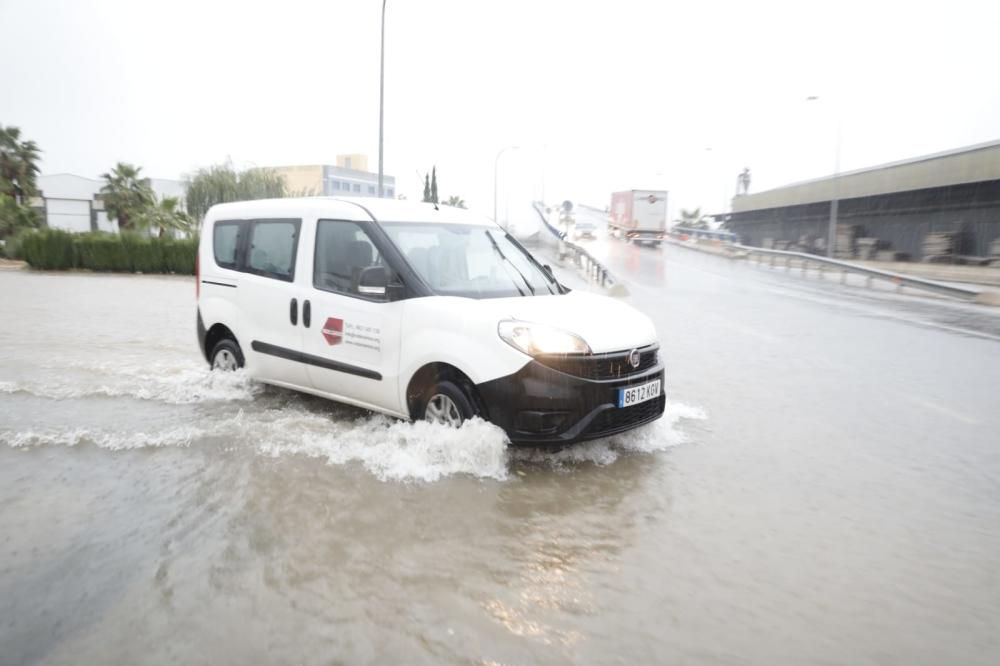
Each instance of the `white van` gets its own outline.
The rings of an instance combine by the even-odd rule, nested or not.
[[[197,327],[200,346],[212,369],[230,370],[242,367],[261,382],[295,389],[405,419],[425,419],[458,426],[475,414],[503,428],[513,443],[562,444],[618,433],[658,419],[664,410],[663,377],[655,329],[650,319],[621,301],[565,288],[511,236],[489,220],[455,208],[381,199],[299,198],[230,203],[213,206],[205,218],[199,250]]]

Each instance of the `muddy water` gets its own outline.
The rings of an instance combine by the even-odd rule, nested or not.
[[[971,480],[964,492],[910,506],[911,495],[877,486],[878,464],[859,470],[847,491],[837,477],[860,461],[814,448],[804,458],[781,439],[754,436],[754,408],[727,409],[700,380],[673,382],[665,418],[642,430],[558,452],[508,449],[501,432],[480,421],[458,431],[401,422],[204,369],[194,337],[193,283],[187,279],[0,273],[4,317],[0,326],[0,664],[154,663],[943,663],[990,663],[997,646],[996,489],[993,467],[960,460],[950,472]],[[939,535],[936,548],[920,536],[929,528]],[[727,365],[705,364],[720,382]]]

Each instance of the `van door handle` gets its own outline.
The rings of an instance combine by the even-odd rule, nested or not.
[[[302,314],[303,324],[306,328],[310,327],[311,321],[311,305],[309,300],[305,300],[303,304],[303,312]]]
[[[292,298],[290,304],[290,319],[292,326],[297,325],[298,319],[298,304],[296,298]]]

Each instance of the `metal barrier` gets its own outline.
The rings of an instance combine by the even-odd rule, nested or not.
[[[553,226],[548,220],[543,202],[533,202],[533,206],[540,217],[544,227],[559,241],[559,251],[560,259],[564,256],[571,256],[574,264],[582,270],[589,279],[597,283],[604,288],[610,288],[616,284],[617,280],[607,268],[584,248],[566,239],[566,233]]]
[[[833,271],[841,271],[841,283],[846,283],[846,274],[851,273],[867,276],[867,286],[871,286],[872,279],[884,279],[897,285],[897,290],[906,287],[922,290],[953,298],[970,301],[976,300],[980,293],[976,290],[946,284],[884,270],[860,266],[853,263],[800,252],[773,250],[736,244],[727,246],[744,252],[749,256],[756,256],[758,265],[764,262],[765,257],[770,257],[770,266],[775,266],[778,258],[784,258],[786,270],[790,270],[792,259],[800,260],[803,274],[807,272],[810,264],[814,264],[822,279],[825,267],[832,267]]]

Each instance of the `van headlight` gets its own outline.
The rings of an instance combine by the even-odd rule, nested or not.
[[[499,322],[498,333],[503,340],[520,351],[532,356],[544,354],[590,354],[591,350],[588,344],[579,336],[567,331],[541,324],[512,320],[508,320]]]

